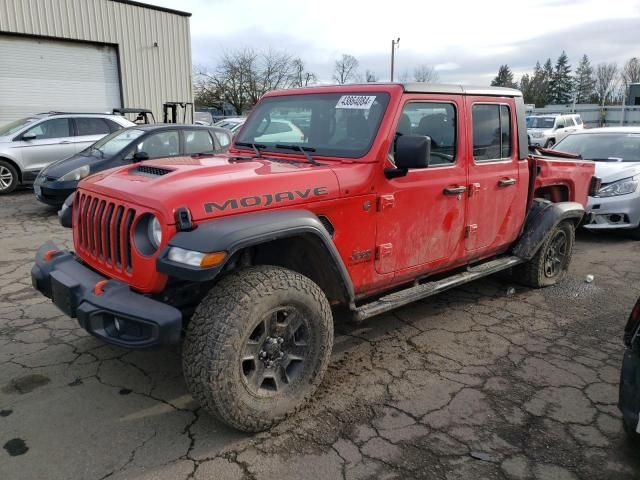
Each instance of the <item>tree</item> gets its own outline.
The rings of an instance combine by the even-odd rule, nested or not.
[[[617,86],[617,78],[618,68],[616,63],[601,63],[597,65],[595,72],[595,97],[600,105],[604,106],[607,102],[611,101],[612,94]]]
[[[573,88],[571,74],[571,68],[565,51],[562,51],[556,62],[555,67],[550,76],[549,89],[550,102],[554,104],[566,104],[571,102]]]
[[[426,64],[422,64],[417,66],[414,70],[414,81],[420,83],[434,83],[439,81],[439,76],[434,67],[432,67]]]
[[[354,56],[347,54],[343,54],[341,58],[335,61],[333,80],[338,84],[342,85],[354,80],[357,75],[357,71],[359,64],[358,60]]]
[[[299,58],[295,58],[293,61],[293,72],[292,87],[304,87],[315,84],[317,82],[317,78],[315,74],[311,72],[307,71],[306,67],[303,61]]]
[[[532,78],[527,74],[523,74],[520,80],[518,87],[521,92],[522,92],[523,96],[524,102],[528,104],[532,104],[535,103],[535,99],[533,91],[533,85]]]
[[[376,74],[372,71],[367,69],[365,75],[365,81],[368,83],[378,82],[378,78]]]
[[[398,77],[398,81],[402,83],[406,83],[409,82],[410,77],[408,69],[404,69],[399,75]]]
[[[625,90],[630,83],[636,83],[640,82],[640,61],[637,57],[633,57],[627,61],[623,67],[621,74],[625,86]]]
[[[588,56],[584,54],[576,70],[574,80],[574,87],[575,103],[588,103],[593,96],[595,84],[593,68],[591,66]]]
[[[514,81],[513,74],[509,66],[505,64],[500,66],[498,72],[497,76],[491,81],[491,86],[497,86],[513,88],[517,86]]]

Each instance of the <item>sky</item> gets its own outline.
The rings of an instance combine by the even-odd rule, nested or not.
[[[244,47],[286,51],[303,59],[309,69],[323,82],[330,82],[335,60],[345,53],[353,55],[359,60],[359,71],[363,76],[367,69],[373,71],[381,81],[389,81],[391,40],[400,37],[400,43],[396,55],[396,76],[406,71],[411,78],[414,66],[426,64],[435,68],[441,82],[480,85],[488,85],[501,64],[508,64],[517,78],[532,70],[537,60],[543,62],[550,56],[554,62],[562,50],[566,51],[574,69],[585,52],[594,64],[615,61],[622,65],[629,57],[640,56],[640,0],[512,0],[430,1],[396,0],[392,2],[333,0],[300,1],[296,0],[143,0],[147,2],[192,13],[191,21],[192,55],[194,65],[212,68],[223,51]]]

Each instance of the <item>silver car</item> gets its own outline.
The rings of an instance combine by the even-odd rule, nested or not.
[[[0,194],[10,193],[20,184],[32,184],[39,171],[51,163],[71,156],[81,151],[109,133],[134,125],[133,123],[121,116],[109,114],[52,113],[38,114],[0,126]]]
[[[640,127],[610,127],[584,130],[573,133],[557,144],[553,149],[580,155],[585,159],[595,160],[596,164],[595,175],[603,181],[597,194],[588,200],[587,211],[592,214],[590,223],[584,226],[590,230],[622,229],[627,231],[635,238],[640,240]]]

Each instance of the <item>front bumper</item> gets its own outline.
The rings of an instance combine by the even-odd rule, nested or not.
[[[611,197],[588,197],[587,211],[593,214],[593,218],[589,224],[584,225],[585,228],[593,230],[610,229],[633,229],[640,226],[640,192],[636,192],[630,194]]]
[[[77,188],[79,181],[64,181],[43,179],[40,175],[34,183],[34,191],[38,200],[45,204],[58,207],[62,205],[67,197],[73,193]]]
[[[626,348],[624,354],[620,380],[618,406],[623,416],[626,425],[637,430],[640,408],[640,352],[631,348]]]
[[[81,327],[91,334],[109,343],[131,348],[142,348],[179,343],[181,337],[182,323],[182,313],[176,308],[134,292],[125,283],[107,279],[82,264],[71,252],[59,251],[54,242],[48,241],[38,249],[31,275],[34,288],[52,300],[59,309],[71,317],[77,318]],[[106,284],[96,291],[96,283],[106,280]],[[45,258],[48,251],[49,260]],[[51,251],[57,252],[51,256]]]

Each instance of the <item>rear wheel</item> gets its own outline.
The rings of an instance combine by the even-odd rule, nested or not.
[[[532,259],[514,269],[514,277],[520,282],[531,287],[538,288],[553,285],[560,281],[565,275],[571,260],[575,235],[575,229],[573,223],[569,221],[563,221],[552,229],[547,236],[546,240]]]
[[[261,266],[246,269],[230,274],[219,282],[199,305],[187,329],[183,353],[183,370],[188,388],[201,405],[214,416],[237,429],[252,432],[268,429],[300,408],[317,388],[327,367],[333,342],[333,320],[328,300],[320,288],[309,279],[295,272],[278,267]]]
[[[6,194],[10,193],[15,190],[18,184],[18,174],[14,166],[10,163],[4,160],[0,160],[0,194]]]

